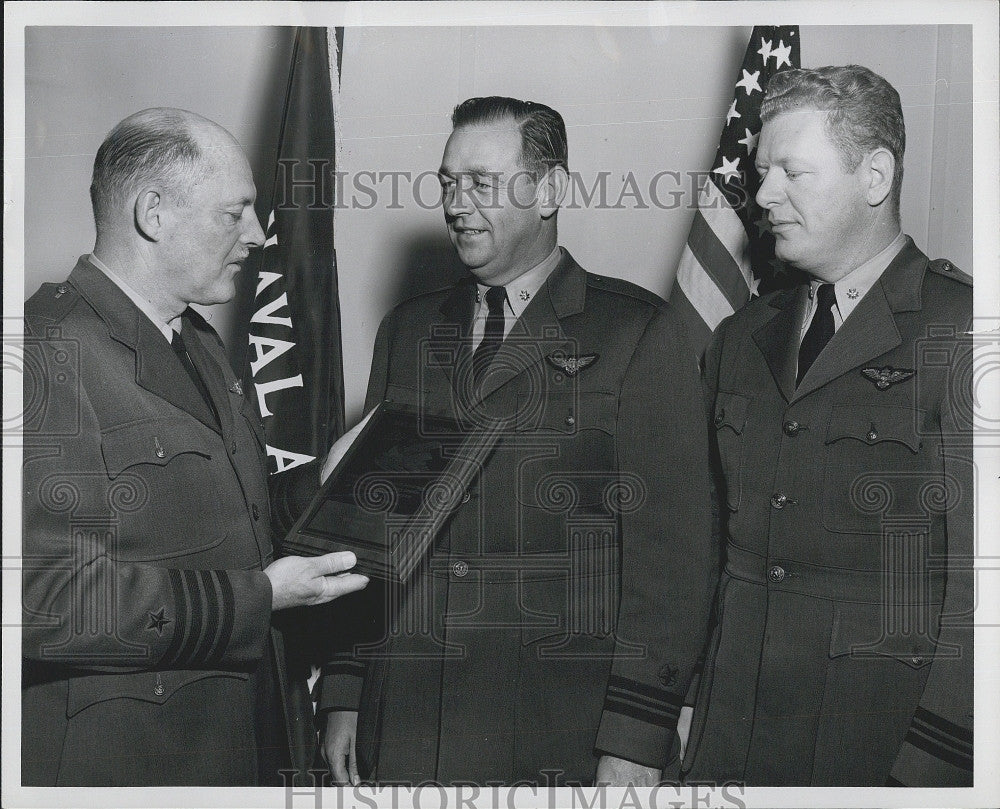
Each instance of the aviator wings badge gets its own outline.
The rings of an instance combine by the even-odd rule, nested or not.
[[[916,371],[905,369],[897,369],[890,366],[882,368],[876,368],[870,367],[862,369],[862,374],[872,382],[880,390],[886,390],[891,386],[907,380],[913,376]]]
[[[569,377],[573,377],[581,370],[594,363],[600,356],[596,354],[592,354],[572,356],[568,356],[560,354],[547,355],[547,358],[554,367],[563,372]]]

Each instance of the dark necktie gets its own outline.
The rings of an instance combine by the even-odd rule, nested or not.
[[[817,304],[812,321],[804,336],[799,350],[797,384],[799,384],[811,366],[835,333],[834,318],[832,308],[836,300],[834,284],[825,283],[816,288]]]
[[[206,404],[218,423],[218,415],[204,380],[193,363],[188,353],[180,331],[175,330],[172,335],[171,346],[179,359],[185,370],[204,400]]]
[[[472,362],[475,387],[479,387],[486,372],[503,341],[505,320],[504,307],[506,300],[506,291],[504,286],[491,287],[486,293],[485,297],[488,307],[488,313],[483,338],[474,353]]]

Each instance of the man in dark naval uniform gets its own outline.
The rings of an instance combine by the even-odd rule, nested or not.
[[[441,534],[422,574],[407,588],[384,595],[374,609],[391,612],[388,631],[326,668],[317,709],[328,714],[324,747],[335,780],[458,783],[655,783],[672,754],[677,718],[705,635],[715,567],[711,541],[707,435],[695,356],[672,310],[657,296],[628,282],[585,272],[557,242],[556,216],[568,186],[566,129],[560,114],[541,104],[491,96],[458,105],[439,172],[449,235],[470,276],[455,286],[405,301],[386,316],[377,335],[367,407],[387,399],[431,413],[465,418],[471,413],[508,420],[508,428]]]
[[[64,284],[46,284],[26,302],[24,455],[22,781],[34,786],[282,785],[279,769],[311,767],[316,742],[305,684],[288,681],[280,634],[270,626],[275,610],[323,602],[365,586],[366,577],[340,573],[354,564],[353,553],[273,560],[263,435],[253,391],[241,389],[216,332],[188,305],[222,303],[234,296],[234,278],[251,249],[265,237],[254,212],[255,189],[249,165],[234,137],[214,123],[184,110],[150,109],[129,116],[112,130],[97,153],[91,190],[98,237],[92,254],[82,257]]]
[[[770,80],[755,164],[763,180],[756,200],[766,210],[779,258],[809,275],[809,283],[757,299],[721,324],[706,357],[705,372],[727,527],[724,573],[717,603],[718,622],[707,656],[683,767],[689,781],[740,781],[753,786],[968,786],[972,784],[973,670],[973,469],[971,455],[971,279],[946,260],[930,261],[900,229],[899,206],[905,135],[899,95],[885,80],[862,66],[783,71]]]

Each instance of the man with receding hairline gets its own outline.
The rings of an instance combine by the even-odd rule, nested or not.
[[[901,230],[899,206],[906,132],[899,95],[886,80],[862,66],[782,71],[770,79],[755,162],[762,179],[756,202],[766,211],[778,258],[808,274],[809,282],[756,299],[720,325],[706,356],[705,373],[726,516],[726,562],[717,609],[719,621],[702,676],[683,767],[689,781],[742,782],[749,786],[972,786],[973,474],[971,443],[971,279],[946,260],[929,260]]]
[[[64,284],[45,284],[26,303],[25,365],[38,373],[25,375],[23,588],[22,783],[35,786],[281,785],[280,769],[309,767],[315,742],[303,683],[288,682],[280,634],[271,628],[272,614],[289,607],[320,604],[365,586],[367,578],[346,572],[354,563],[353,553],[273,560],[263,434],[252,391],[243,391],[215,331],[189,305],[223,303],[233,298],[235,274],[264,237],[253,207],[256,193],[249,165],[236,140],[217,124],[185,110],[154,108],[129,116],[112,130],[97,153],[91,189],[97,233],[93,254],[82,257]]]

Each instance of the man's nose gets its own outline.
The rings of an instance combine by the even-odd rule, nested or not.
[[[781,194],[781,187],[780,182],[777,176],[778,172],[769,169],[765,174],[761,181],[758,191],[755,197],[757,204],[762,208],[769,209],[780,202]]]
[[[262,228],[259,220],[253,208],[248,206],[244,216],[245,224],[243,236],[243,242],[251,247],[257,247],[262,246],[266,238],[266,235]]]
[[[446,215],[453,217],[472,212],[473,207],[469,189],[462,186],[461,183],[455,183],[454,185],[443,191],[443,205]]]

